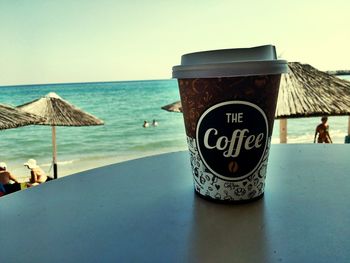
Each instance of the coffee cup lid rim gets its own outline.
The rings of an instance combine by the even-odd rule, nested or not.
[[[173,66],[173,78],[202,78],[240,76],[260,75],[279,74],[287,72],[287,61],[283,60],[278,60],[276,54],[275,46],[268,45],[249,48],[227,49],[205,51],[186,54],[181,57],[181,65]]]

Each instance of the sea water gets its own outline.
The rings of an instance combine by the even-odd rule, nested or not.
[[[161,106],[180,100],[176,80],[153,80],[151,81],[137,81],[90,83],[58,84],[14,86],[6,86],[0,87],[0,103],[17,106],[36,99],[45,95],[50,92],[55,92],[64,99],[81,109],[94,115],[105,122],[104,126],[71,127],[56,127],[58,169],[61,176],[100,166],[155,154],[185,150],[187,149],[183,119],[181,113],[173,113],[162,110]],[[0,131],[0,143],[1,147],[0,160],[6,162],[10,170],[20,178],[28,177],[28,172],[22,164],[30,158],[35,158],[44,170],[52,174],[51,164],[52,156],[51,126],[32,126]],[[288,119],[288,143],[312,143],[316,126],[320,123],[320,118]],[[347,130],[348,117],[329,117],[330,133],[335,143],[343,143]],[[275,121],[272,143],[279,143],[279,121]],[[151,125],[147,128],[142,127],[145,120],[151,123],[155,119],[158,123],[157,128]],[[344,78],[350,79],[350,76]]]

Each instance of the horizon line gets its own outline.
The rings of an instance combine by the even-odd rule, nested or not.
[[[129,80],[120,80],[102,81],[89,81],[83,82],[85,81],[79,82],[81,81],[73,82],[67,82],[49,83],[42,83],[24,84],[16,84],[4,85],[0,85],[0,88],[5,87],[10,87],[29,86],[36,86],[55,85],[65,85],[84,84],[88,84],[107,83],[128,82],[132,82],[151,81],[155,81],[170,80],[173,78],[167,78],[163,79],[147,79]]]
[[[0,88],[5,87],[10,87],[29,86],[35,86],[56,85],[65,85],[84,84],[88,84],[107,83],[128,82],[149,81],[155,81],[170,80],[174,78],[165,78],[163,79],[147,79],[127,80],[119,80],[99,81],[85,81],[69,82],[43,83],[23,84],[0,85]],[[327,70],[323,72],[325,72],[328,74],[338,76],[346,75],[350,75],[350,70]]]

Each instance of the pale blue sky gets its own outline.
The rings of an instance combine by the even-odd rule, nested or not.
[[[226,48],[245,47],[267,44],[276,44],[278,54],[284,59],[308,63],[322,70],[350,69],[350,39],[349,35],[350,21],[349,17],[350,1],[346,0],[296,0],[292,1],[262,0],[240,1],[228,0],[170,1],[166,0],[158,1],[135,0],[131,1],[85,0],[0,0],[0,85],[43,83],[80,82],[171,78],[171,67],[178,64],[182,54],[195,51]]]

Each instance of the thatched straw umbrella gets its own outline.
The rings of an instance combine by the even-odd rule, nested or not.
[[[166,105],[160,108],[170,112],[177,112],[181,113],[182,112],[182,108],[181,101],[176,101],[176,102]]]
[[[161,107],[161,109],[171,112],[178,112],[182,113],[182,108],[181,101],[177,101],[172,103]]]
[[[17,128],[17,127],[29,125],[38,123],[42,121],[43,120],[39,117],[35,115],[28,113],[16,108],[12,107],[8,105],[0,104],[0,130],[4,129]]]
[[[55,126],[83,126],[104,125],[103,121],[94,116],[79,109],[73,105],[63,99],[55,93],[52,92],[43,97],[19,106],[17,107],[25,111],[45,118],[45,120],[38,125],[48,125],[52,126],[53,159],[54,177],[56,180],[57,176],[57,162],[56,131]]]
[[[287,118],[319,117],[324,116],[335,116],[350,115],[350,82],[324,72],[320,71],[309,65],[296,62],[288,62],[289,72],[282,75],[281,82],[276,111],[276,118],[280,120],[280,143],[287,143]],[[348,136],[350,135],[350,117],[349,119]]]

